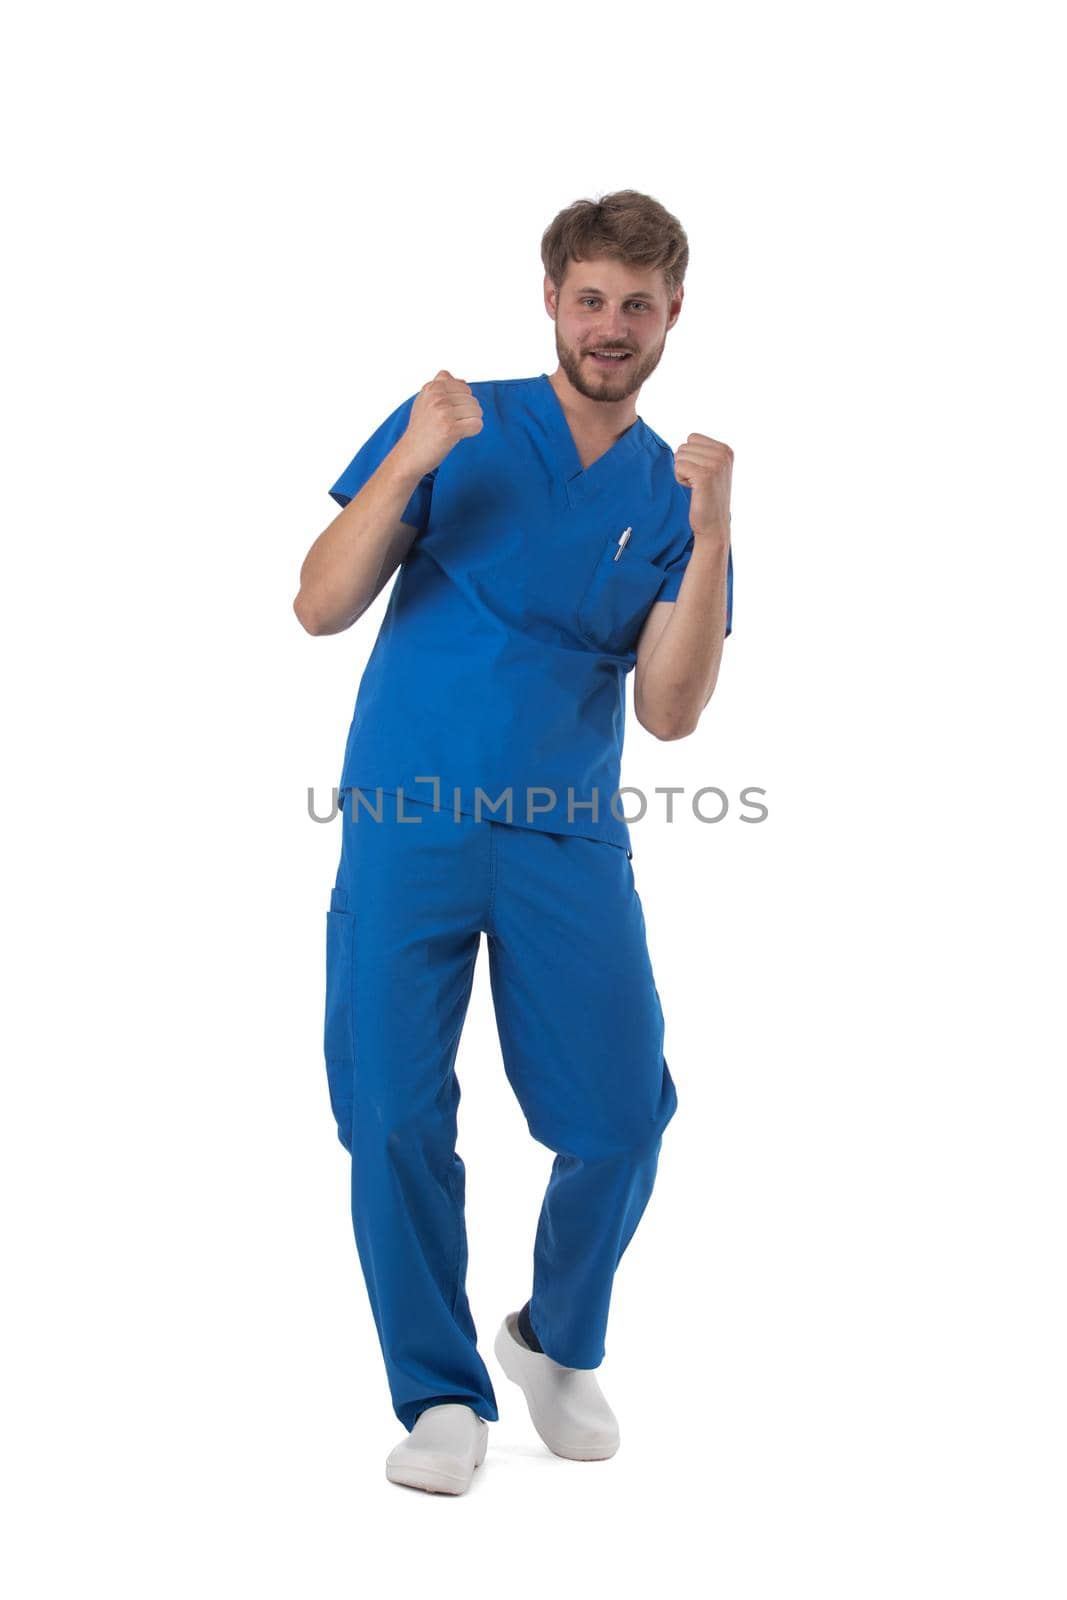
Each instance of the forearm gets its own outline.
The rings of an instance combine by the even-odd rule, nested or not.
[[[405,554],[415,533],[406,531],[400,518],[421,476],[396,445],[359,492],[311,546],[300,570],[300,589],[293,608],[302,625],[312,634],[330,634],[345,630],[366,610]]]
[[[667,739],[682,737],[694,730],[717,682],[725,637],[730,530],[728,525],[698,534],[677,596],[668,619],[643,666],[640,683],[635,685],[635,710],[642,723]]]

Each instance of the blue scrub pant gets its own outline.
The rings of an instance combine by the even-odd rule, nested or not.
[[[677,1107],[676,1091],[663,1052],[664,1020],[647,949],[644,919],[628,851],[613,844],[453,813],[405,798],[400,821],[395,795],[383,794],[380,821],[342,790],[342,851],[327,923],[325,1054],[331,1103],[341,1142],[351,1155],[351,1206],[356,1245],[386,1367],[394,1411],[409,1432],[422,1409],[439,1402],[464,1402],[489,1422],[499,1418],[493,1386],[481,1357],[466,1292],[465,1167],[455,1148],[460,1090],[454,1066],[483,932],[487,936],[490,983],[504,1067],[534,1139],[556,1153],[534,1239],[530,1319],[543,1351],[563,1365],[592,1369],[602,1362],[614,1271],[651,1197],[663,1131]],[[364,790],[366,801],[377,809],[377,790]]]

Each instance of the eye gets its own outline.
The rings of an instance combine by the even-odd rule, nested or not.
[[[649,303],[639,300],[633,300],[628,303],[645,309],[649,309]],[[580,299],[580,304],[589,304],[596,303],[597,297],[587,296]]]

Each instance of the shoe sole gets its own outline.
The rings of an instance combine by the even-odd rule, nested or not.
[[[428,1466],[420,1466],[416,1463],[386,1463],[386,1476],[390,1482],[432,1493],[456,1495],[466,1492],[473,1477],[473,1473],[484,1461],[487,1449],[489,1428],[486,1424],[480,1431],[473,1468],[470,1477],[466,1477]]]
[[[494,1353],[505,1375],[522,1390],[534,1428],[542,1440],[551,1451],[562,1458],[574,1460],[608,1460],[618,1451],[620,1440],[611,1445],[565,1446],[555,1438],[540,1418],[537,1409],[523,1380],[522,1353],[517,1351],[505,1320],[498,1331],[494,1344]]]

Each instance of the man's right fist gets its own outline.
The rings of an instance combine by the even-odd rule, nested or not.
[[[443,369],[420,390],[413,403],[407,427],[397,447],[421,476],[436,469],[457,443],[480,432],[483,426],[482,408],[468,384]]]

